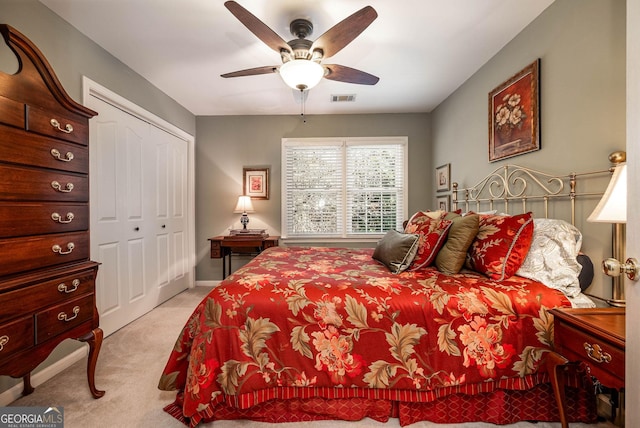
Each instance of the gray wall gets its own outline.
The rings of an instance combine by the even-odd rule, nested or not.
[[[556,0],[549,8],[486,64],[452,95],[432,112],[432,136],[433,150],[432,167],[451,162],[452,179],[464,186],[471,186],[494,169],[508,163],[526,166],[561,175],[571,173],[605,169],[609,167],[608,154],[616,150],[624,150],[626,144],[625,125],[625,25],[626,13],[624,0]],[[541,90],[540,102],[541,150],[494,163],[488,163],[488,92],[535,60],[541,58],[540,78]],[[609,225],[587,223],[584,221],[597,203],[597,198],[578,206],[576,224],[583,232],[583,250],[591,256],[596,266],[611,253],[611,229]],[[610,297],[610,279],[596,271],[596,278],[589,292],[602,297]],[[604,189],[608,181],[605,176],[605,181],[588,180],[577,191]]]
[[[427,165],[431,156],[429,140],[430,128],[429,114],[420,114],[335,115],[307,116],[305,124],[299,116],[214,116],[197,118],[196,172],[196,209],[197,281],[211,281],[221,279],[222,269],[221,261],[210,259],[208,238],[227,233],[229,228],[240,228],[239,215],[232,213],[238,195],[242,194],[242,167],[270,166],[270,200],[254,200],[255,213],[250,215],[249,228],[266,228],[271,235],[280,235],[281,199],[280,195],[281,179],[281,138],[328,137],[408,136],[409,158],[409,212],[431,208],[431,192],[433,173]],[[239,267],[245,260],[239,258],[232,268]]]

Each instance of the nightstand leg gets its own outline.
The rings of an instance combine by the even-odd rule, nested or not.
[[[556,400],[562,428],[568,428],[568,423],[566,418],[565,397],[565,373],[568,361],[560,355],[554,352],[550,352],[547,356],[546,364]]]

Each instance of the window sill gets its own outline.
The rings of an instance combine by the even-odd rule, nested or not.
[[[311,245],[326,246],[347,246],[357,244],[368,244],[367,246],[375,245],[383,236],[378,237],[346,238],[318,238],[314,237],[300,238],[281,238],[281,243],[287,246],[307,246]]]

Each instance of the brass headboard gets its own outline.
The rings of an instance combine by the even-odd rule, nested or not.
[[[509,164],[497,168],[492,172],[472,187],[460,188],[457,182],[452,183],[452,206],[454,210],[460,208],[464,211],[472,210],[476,211],[497,210],[506,213],[510,213],[510,205],[520,205],[522,213],[531,211],[530,205],[536,202],[542,205],[540,216],[549,217],[549,205],[551,201],[563,199],[570,201],[570,222],[575,225],[576,207],[575,203],[577,197],[600,197],[604,191],[594,192],[577,192],[578,180],[588,176],[609,175],[614,168],[584,173],[572,173],[561,176],[552,175],[533,169],[522,166]]]

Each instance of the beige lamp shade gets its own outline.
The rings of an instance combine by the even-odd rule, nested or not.
[[[627,197],[627,174],[626,163],[621,163],[616,166],[610,182],[602,198],[592,213],[586,220],[592,222],[621,223],[626,223]]]
[[[237,204],[234,210],[234,213],[253,213],[254,211],[250,196],[246,196],[242,195],[238,197],[238,199]]]

